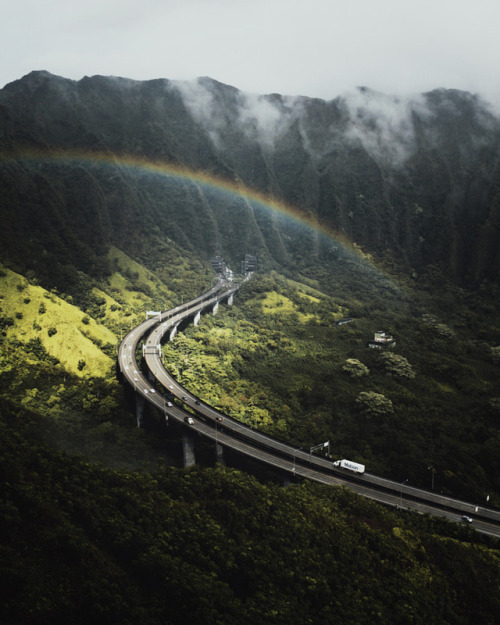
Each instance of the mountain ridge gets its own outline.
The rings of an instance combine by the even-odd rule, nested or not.
[[[491,624],[499,611],[498,582],[500,578],[498,541],[474,531],[474,526],[407,512],[403,503],[392,510],[341,489],[299,482],[284,488],[254,464],[251,476],[229,454],[215,467],[213,449],[197,444],[198,467],[182,468],[182,431],[160,411],[145,408],[143,428],[137,429],[133,388],[120,386],[115,365],[116,344],[151,310],[168,310],[207,290],[214,280],[208,257],[219,252],[236,270],[244,252],[256,253],[261,270],[242,287],[234,303],[187,326],[161,348],[170,372],[201,400],[303,449],[331,439],[333,455],[363,462],[371,472],[482,504],[499,507],[499,384],[498,255],[498,120],[467,94],[440,92],[411,104],[361,89],[350,103],[245,94],[208,78],[183,86],[164,80],[143,82],[97,77],[72,82],[40,71],[0,90],[0,472],[3,477],[0,522],[3,583],[2,622],[216,623],[406,622]],[[335,232],[345,245],[245,196],[203,183],[200,171],[296,208],[316,224]],[[394,352],[367,348],[367,342],[382,328],[398,339]],[[162,162],[183,168],[184,177],[159,174]]]
[[[426,266],[437,265],[446,276],[461,285],[476,287],[483,280],[499,280],[500,257],[496,243],[500,239],[499,151],[500,121],[480,98],[463,91],[438,89],[412,98],[391,97],[362,87],[351,95],[326,101],[315,98],[248,94],[207,77],[188,82],[163,79],[138,81],[122,78],[96,76],[74,81],[37,70],[0,90],[0,148],[3,153],[16,153],[20,146],[54,151],[64,149],[129,155],[189,167],[240,183],[288,203],[380,259],[394,257],[405,274],[419,274]],[[192,191],[183,189],[189,200],[169,197],[166,203],[159,197],[146,201],[122,179],[117,186],[106,185],[88,170],[83,186],[95,216],[94,231],[102,242],[109,236],[102,224],[119,223],[129,230],[135,225],[133,213],[173,223],[182,214],[194,213],[187,203],[195,201]],[[228,207],[223,210],[205,195],[193,215],[203,214],[191,247],[207,257],[216,250],[204,237],[202,222],[210,223],[218,246],[232,261],[242,239],[231,245],[231,237],[260,241],[256,252],[278,266],[289,262],[300,242],[286,239],[291,235],[259,223],[251,206],[252,219],[245,221],[252,234],[243,235],[226,223]],[[2,202],[2,213],[14,211],[22,200],[16,192],[27,172],[16,171],[11,162],[11,195]],[[190,243],[178,227],[158,226],[162,233],[189,247]],[[54,186],[52,174],[44,173],[48,189]],[[117,195],[124,199],[119,209],[113,201]],[[29,200],[35,210],[39,201],[34,197]],[[14,233],[5,231],[6,240]]]

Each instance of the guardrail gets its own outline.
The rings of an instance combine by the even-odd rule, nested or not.
[[[177,307],[146,320],[127,334],[120,345],[118,352],[120,368],[124,376],[141,396],[178,422],[184,422],[187,416],[195,416],[194,430],[221,445],[231,448],[292,474],[324,483],[344,483],[364,495],[377,500],[383,491],[395,498],[421,502],[442,510],[454,510],[458,514],[472,514],[500,526],[500,512],[393,481],[368,473],[358,476],[346,474],[343,470],[334,468],[330,459],[319,457],[256,430],[218,411],[199,399],[182,386],[171,376],[163,365],[161,351],[161,340],[168,330],[182,321],[233,295],[241,286],[236,284],[228,289],[220,280],[217,285],[202,295]],[[164,388],[168,396],[173,396],[184,405],[167,405],[166,395],[157,393],[136,362],[136,350],[141,340],[145,340],[143,356],[149,371]],[[372,489],[373,493],[367,493],[366,489]]]

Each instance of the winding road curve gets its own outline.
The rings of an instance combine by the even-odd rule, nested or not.
[[[461,522],[464,514],[474,518],[472,526],[479,532],[500,537],[500,512],[390,480],[368,473],[358,476],[333,467],[331,460],[319,457],[255,430],[220,412],[200,400],[177,382],[163,366],[161,351],[161,343],[163,336],[183,320],[208,310],[233,296],[241,285],[229,283],[220,278],[215,286],[198,297],[190,301],[145,321],[130,331],[121,342],[118,351],[118,364],[124,377],[137,393],[169,417],[181,423],[191,416],[193,423],[188,428],[222,446],[258,460],[292,478],[308,479],[325,484],[346,486],[359,494],[388,505],[438,516]],[[148,369],[165,391],[161,393],[157,392],[147,374],[142,373],[137,361],[137,348],[142,341],[143,355]]]

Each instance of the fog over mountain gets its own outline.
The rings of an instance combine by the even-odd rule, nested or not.
[[[494,515],[500,508],[500,117],[471,93],[441,89],[402,98],[361,88],[332,100],[245,92],[207,77],[188,82],[93,76],[74,81],[38,70],[0,89],[0,541],[1,623],[109,623],[153,625],[387,623],[492,625],[500,611],[500,554]],[[344,473],[345,487],[309,482],[295,466],[302,452],[282,469],[255,459],[246,458],[228,443],[230,418],[303,451],[365,465],[365,476]],[[206,306],[203,315],[179,323],[178,309],[215,284],[210,258],[219,253],[237,273],[245,253],[258,256],[258,273],[239,288],[231,307],[224,291],[220,307]],[[349,490],[376,476],[393,482],[392,504],[370,501]],[[160,341],[138,328],[150,311],[166,311],[171,328]],[[151,346],[177,384],[165,389],[144,359]],[[425,515],[415,488],[429,490],[428,501],[444,500],[448,509]],[[197,404],[214,406],[225,418],[198,415]],[[184,419],[183,409],[198,423],[194,429]],[[124,371],[138,374],[129,385]]]
[[[166,237],[206,257],[218,250],[235,261],[243,248],[279,265],[302,253],[323,256],[326,249],[301,242],[278,221],[262,217],[250,203],[234,208],[234,200],[209,197],[199,186],[195,194],[186,184],[171,189],[152,183],[147,190],[138,187],[118,171],[106,176],[82,165],[74,170],[53,170],[21,161],[22,151],[34,148],[52,154],[64,150],[126,154],[202,170],[280,199],[381,259],[394,258],[405,273],[418,275],[426,266],[433,265],[458,284],[474,286],[484,280],[498,280],[500,264],[499,159],[500,120],[487,104],[467,92],[439,90],[402,99],[363,88],[330,101],[301,97],[249,94],[205,77],[191,82],[161,80],[142,81],[97,76],[74,81],[35,71],[0,91],[0,148],[3,154],[19,158],[4,160],[0,171],[2,179],[2,247],[12,256],[21,260],[15,241],[30,239],[40,255],[47,246],[64,248],[74,266],[79,266],[71,235],[98,255],[109,242],[135,244],[155,226],[160,237]],[[53,238],[57,228],[66,230],[69,236]]]

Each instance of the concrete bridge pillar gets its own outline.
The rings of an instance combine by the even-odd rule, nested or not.
[[[228,299],[227,303],[229,306],[233,305],[234,294],[231,294],[229,298]]]
[[[137,428],[141,428],[143,423],[143,419],[145,400],[143,396],[136,393],[136,416]]]
[[[201,311],[198,311],[195,316],[194,319],[194,326],[197,326],[199,322],[201,315]]]
[[[177,332],[177,330],[178,324],[177,324],[173,326],[172,327],[169,334],[169,340],[172,341],[175,336]]]
[[[225,464],[223,450],[223,446],[217,443],[215,445],[215,459],[216,463],[224,466]]]
[[[184,468],[192,466],[196,464],[195,455],[195,442],[194,438],[191,433],[185,431],[182,438],[183,446],[183,464]]]
[[[217,311],[218,311],[219,303],[218,301],[217,301],[214,306],[213,309],[213,315],[216,315]]]

